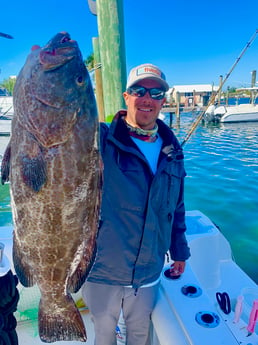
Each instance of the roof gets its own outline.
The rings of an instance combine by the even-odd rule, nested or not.
[[[172,90],[170,91],[183,93],[190,92],[209,92],[216,91],[220,88],[219,87],[211,84],[196,84],[192,85],[174,85]]]

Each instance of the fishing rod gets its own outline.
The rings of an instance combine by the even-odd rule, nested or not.
[[[229,71],[226,75],[225,78],[219,87],[217,91],[213,94],[208,103],[205,109],[200,113],[195,121],[184,139],[181,144],[182,148],[184,145],[190,137],[195,130],[202,119],[207,109],[210,105],[214,103],[216,97],[221,90],[225,83],[236,66],[246,51],[250,46],[256,37],[257,33],[258,35],[258,30],[257,28],[255,32],[253,35],[247,43],[245,47],[240,54],[233,65]]]

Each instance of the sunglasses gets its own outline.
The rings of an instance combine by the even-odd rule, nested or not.
[[[127,88],[127,93],[133,96],[139,97],[143,97],[148,91],[150,96],[150,97],[155,100],[160,100],[164,98],[165,96],[165,92],[163,89],[157,88],[146,88],[142,86],[134,86]]]

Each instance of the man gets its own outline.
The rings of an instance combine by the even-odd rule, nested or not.
[[[126,91],[123,95],[127,106],[127,111],[121,110],[115,116],[110,126],[101,123],[101,146],[104,165],[104,180],[101,216],[97,241],[97,255],[92,269],[82,291],[83,296],[92,314],[95,328],[95,345],[116,345],[115,329],[122,309],[127,332],[127,345],[150,345],[149,335],[150,317],[156,301],[160,274],[162,270],[166,253],[169,250],[174,263],[171,274],[181,275],[185,267],[185,261],[190,255],[185,236],[185,212],[183,194],[185,172],[181,147],[173,133],[161,120],[157,119],[165,99],[165,93],[169,88],[164,75],[157,66],[149,64],[143,64],[131,70],[128,78]]]

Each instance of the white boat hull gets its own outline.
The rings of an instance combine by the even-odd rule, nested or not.
[[[11,121],[12,123],[11,119],[1,119],[0,117],[0,135],[10,135],[11,131]]]
[[[231,249],[229,243],[213,223],[199,211],[188,211],[186,219],[187,223],[187,237],[191,251],[191,256],[187,263],[185,272],[178,280],[171,280],[164,275],[171,263],[165,263],[161,279],[161,284],[157,304],[152,315],[152,345],[251,345],[258,345],[257,325],[254,333],[247,337],[248,333],[247,328],[253,298],[258,300],[258,288],[254,281],[232,260]],[[43,344],[37,335],[37,320],[21,321],[20,311],[22,305],[27,305],[28,310],[34,303],[33,298],[33,288],[23,288],[19,285],[20,293],[20,299],[17,313],[17,332],[19,340],[19,345],[26,345],[31,344],[36,345]],[[12,239],[12,228],[0,227],[0,241],[5,244],[6,250],[5,252],[11,263]],[[227,292],[231,300],[232,311],[227,315],[222,311],[216,299],[216,292]],[[247,297],[239,322],[234,323],[235,309],[237,298],[241,294]],[[88,337],[87,345],[94,345],[94,332],[89,313],[83,315]],[[118,345],[125,344],[125,336],[122,332],[117,341]],[[200,318],[205,321],[205,325],[201,325],[197,322]],[[119,327],[124,330],[123,320],[120,320]],[[70,345],[77,345],[82,343],[73,340]],[[68,343],[60,341],[54,344],[60,345]],[[187,294],[182,294],[182,289],[191,292]],[[81,297],[79,292],[74,298],[75,300]],[[40,297],[36,295],[36,303]],[[212,317],[216,321],[213,326]]]
[[[13,97],[11,96],[0,96],[0,115],[10,116],[10,118],[13,114]]]
[[[11,118],[12,120],[14,110],[13,109],[13,97],[11,96],[1,96],[0,99],[0,135],[10,135],[11,131]]]
[[[243,122],[254,122],[258,121],[258,105],[252,104],[239,104],[241,105],[227,106],[219,106],[215,108],[215,106],[210,106],[207,110],[205,114],[205,120],[208,122],[220,122],[224,123]]]
[[[226,107],[226,111],[224,115],[221,118],[221,122],[225,123],[226,122],[253,122],[258,121],[258,107],[257,105],[249,104],[242,104],[238,105],[229,107]]]

